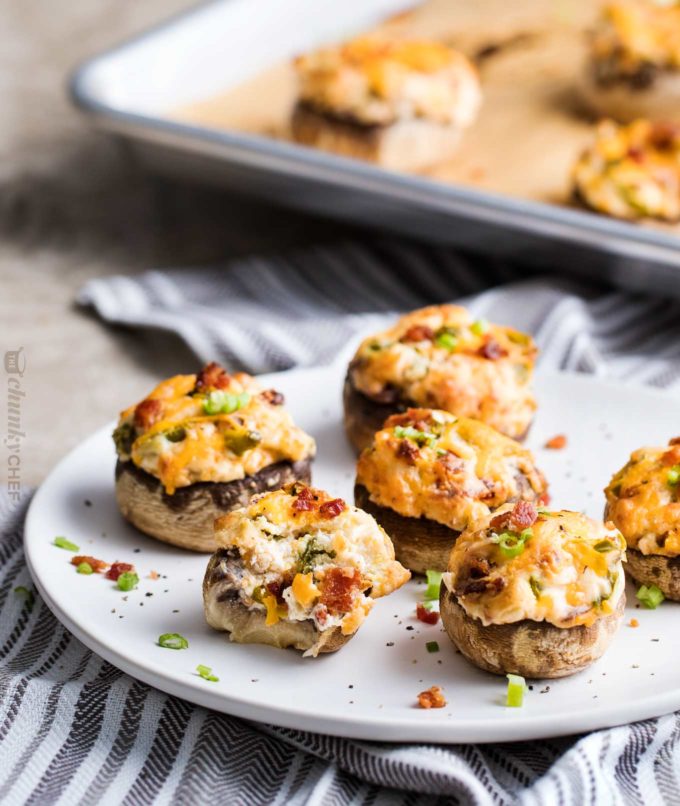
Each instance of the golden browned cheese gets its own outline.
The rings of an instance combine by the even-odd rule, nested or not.
[[[355,632],[371,608],[373,599],[387,595],[408,581],[410,573],[395,560],[393,546],[388,536],[370,515],[321,490],[298,483],[282,489],[253,497],[248,507],[231,512],[215,521],[215,539],[221,547],[238,550],[241,571],[238,576],[239,594],[244,604],[251,608],[272,608],[271,589],[278,590],[278,610],[268,619],[271,624],[282,618],[293,620],[312,619],[320,631],[339,625],[344,635]]]
[[[627,464],[615,474],[605,491],[608,516],[622,532],[630,548],[636,549],[643,554],[673,557],[680,555],[680,444],[669,444],[668,448],[656,447],[642,448],[633,452]]]
[[[114,436],[121,461],[128,460],[160,480],[170,495],[177,488],[200,482],[227,482],[247,477],[278,461],[298,461],[315,455],[315,444],[313,439],[293,423],[291,416],[270,391],[263,391],[255,379],[244,373],[229,375],[218,367],[207,376],[208,384],[197,386],[198,375],[179,375],[162,382],[144,400],[122,412]]]
[[[401,317],[394,326],[363,341],[350,365],[350,375],[356,389],[373,400],[386,403],[386,393],[415,406],[443,409],[457,415],[479,419],[503,433],[516,438],[523,436],[530,425],[537,404],[532,391],[533,371],[537,350],[531,337],[510,328],[475,320],[465,308],[453,305],[439,305],[414,311]]]
[[[538,501],[547,491],[547,482],[535,465],[532,454],[512,439],[504,436],[485,424],[468,418],[459,418],[440,410],[411,409],[407,413],[390,417],[382,430],[375,434],[373,444],[362,453],[357,464],[357,482],[367,488],[372,501],[381,506],[390,508],[405,517],[426,517],[460,532],[471,525],[486,523],[491,512],[507,502],[519,500]]]
[[[604,7],[602,17],[593,39],[593,55],[596,60],[615,60],[619,73],[632,75],[644,65],[652,65],[659,68],[677,69],[680,64],[680,7],[676,2],[664,3],[647,0],[623,0],[610,3]]]
[[[300,88],[300,100],[322,111],[370,125],[385,124],[416,118],[424,118],[434,122],[467,126],[474,120],[481,100],[478,78],[475,69],[466,57],[446,45],[430,41],[410,41],[388,40],[374,36],[364,36],[336,46],[331,46],[297,58],[295,62]]]
[[[573,170],[574,187],[578,195],[587,205],[600,212],[624,219],[636,219],[646,217],[672,221],[680,219],[680,128],[671,124],[655,123],[640,119],[624,126],[606,119],[597,125],[593,143],[578,159]]]
[[[444,575],[444,582],[468,614],[481,620],[485,625],[514,623],[526,619],[538,622],[545,621],[564,628],[590,624],[614,611],[624,588],[622,561],[625,555],[625,541],[612,523],[604,524],[577,512],[539,510],[536,520],[527,528],[513,530],[512,526],[493,525],[499,515],[494,515],[490,525],[480,530],[469,529],[459,537],[451,554],[448,573]],[[511,512],[513,505],[505,505],[498,513]]]

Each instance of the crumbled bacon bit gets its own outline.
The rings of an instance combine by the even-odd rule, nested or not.
[[[437,610],[429,610],[421,603],[417,603],[416,610],[416,618],[422,622],[430,625],[434,625],[438,623],[440,614]]]
[[[680,437],[674,437],[669,440],[669,446],[680,445]]]
[[[481,356],[489,360],[497,360],[508,355],[507,351],[493,338],[488,338],[483,345],[479,348],[478,353]]]
[[[672,466],[680,463],[680,444],[674,444],[671,448],[662,455],[661,459],[663,466]]]
[[[230,381],[230,377],[224,368],[215,362],[210,362],[200,371],[197,376],[194,392],[202,392],[211,389],[223,389],[228,388]]]
[[[419,455],[419,450],[413,442],[407,439],[400,440],[396,450],[396,455],[401,458],[405,459],[409,464],[414,465],[416,459]]]
[[[268,592],[274,596],[278,601],[283,601],[282,597],[282,593],[285,586],[283,580],[278,580],[267,583],[265,586]]]
[[[629,622],[629,626],[633,628],[635,628],[639,627],[639,621],[635,618],[631,618]]]
[[[314,610],[314,615],[316,620],[319,625],[323,627],[327,621],[328,615],[328,611],[326,607],[322,604],[318,604]]]
[[[448,471],[452,473],[458,472],[464,468],[465,464],[464,460],[448,450],[444,455],[438,457],[437,462],[443,466]]]
[[[567,438],[565,434],[560,434],[554,436],[546,441],[544,447],[547,449],[560,450],[566,447],[567,443]]]
[[[434,330],[426,325],[412,325],[400,339],[401,343],[418,342],[426,340],[433,340],[435,336]]]
[[[293,503],[293,509],[296,511],[308,511],[315,508],[316,499],[310,487],[305,486],[297,493],[295,501]]]
[[[283,394],[274,389],[268,389],[261,392],[260,396],[263,400],[271,405],[279,406],[285,404],[285,399]]]
[[[114,562],[106,574],[106,578],[115,581],[117,581],[120,575],[124,573],[134,571],[134,566],[131,564],[118,562]]]
[[[532,526],[535,522],[538,516],[537,510],[532,503],[525,501],[518,501],[512,510],[496,516],[490,521],[490,526],[494,529],[503,529],[508,528],[513,531],[521,531]]]
[[[498,593],[505,588],[505,580],[501,577],[495,577],[493,578],[487,578],[468,580],[461,585],[457,586],[455,592],[457,596],[464,596],[472,594],[480,594],[489,592]]]
[[[629,147],[627,152],[627,156],[635,162],[640,163],[644,162],[645,156],[644,152],[641,148],[634,146]]]
[[[331,613],[345,613],[351,610],[354,591],[361,587],[361,577],[358,569],[333,567],[326,571],[323,580],[321,599],[321,603],[325,605]]]
[[[161,418],[161,413],[162,405],[160,400],[154,399],[145,399],[136,406],[134,414],[134,423],[137,428],[144,429],[148,429]]]
[[[431,686],[430,688],[418,694],[418,703],[420,707],[425,709],[436,708],[442,708],[446,706],[447,702],[443,694],[442,689],[438,686]]]
[[[549,505],[551,501],[551,497],[549,491],[545,491],[539,496],[538,501],[539,504],[545,506]]]
[[[347,508],[343,499],[335,498],[322,504],[319,508],[319,514],[322,518],[329,519],[333,519],[342,513]]]
[[[151,570],[148,576],[149,579],[155,580],[159,579],[160,575],[157,571],[153,570]]]
[[[416,408],[409,408],[406,412],[395,414],[388,417],[383,426],[385,428],[390,428],[398,426],[412,426],[418,430],[427,431],[430,425],[432,412],[428,409]]]
[[[100,573],[109,567],[109,564],[102,560],[100,560],[91,556],[83,556],[79,555],[71,558],[71,564],[77,566],[83,563],[88,563],[95,573]]]

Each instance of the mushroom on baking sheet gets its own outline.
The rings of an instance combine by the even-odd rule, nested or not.
[[[523,502],[501,508],[484,528],[465,531],[455,544],[440,592],[440,609],[443,624],[451,640],[467,659],[482,669],[498,674],[514,674],[532,678],[558,678],[580,671],[604,654],[620,625],[625,605],[625,582],[622,564],[625,554],[625,540],[612,523],[604,524],[577,512],[538,510]]]
[[[337,651],[355,634],[372,608],[375,599],[387,595],[405,583],[411,575],[395,560],[393,546],[388,536],[370,515],[321,490],[297,482],[280,490],[255,496],[247,506],[222,517],[215,523],[215,539],[219,548],[208,564],[203,585],[205,618],[211,627],[228,633],[232,641],[243,643],[260,643],[282,648],[293,647],[310,656]]]
[[[254,493],[275,489],[295,480],[310,481],[312,460],[315,454],[315,441],[297,426],[283,406],[283,395],[271,389],[262,389],[255,379],[244,373],[230,374],[213,362],[196,375],[178,375],[162,382],[142,401],[122,412],[114,436],[118,459],[116,467],[116,497],[123,516],[143,532],[165,542],[200,551],[212,551],[216,548],[212,528],[215,518],[246,503]]]

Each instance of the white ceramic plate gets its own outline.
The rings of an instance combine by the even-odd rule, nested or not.
[[[503,706],[506,680],[478,671],[457,654],[440,626],[422,625],[413,615],[424,585],[416,580],[378,603],[357,636],[337,654],[306,660],[294,651],[234,644],[205,625],[202,614],[201,581],[208,558],[165,546],[136,532],[118,515],[113,494],[114,451],[109,426],[94,434],[59,464],[36,494],[27,519],[25,542],[30,571],[42,596],[64,625],[89,647],[125,672],[165,691],[216,710],[289,727],[373,740],[448,742],[526,740],[595,729],[658,715],[680,707],[676,642],[680,608],[668,602],[655,611],[636,609],[632,588],[624,625],[607,655],[587,671],[568,679],[533,685],[521,710]],[[662,444],[677,431],[677,398],[584,376],[562,375],[542,376],[538,383],[540,410],[529,441],[550,481],[554,505],[601,515],[604,485],[633,449],[644,444]],[[317,438],[319,451],[313,474],[316,484],[351,500],[354,462],[341,430],[340,369],[298,370],[268,377],[265,382],[282,390],[297,421]],[[64,535],[80,546],[81,552],[110,561],[132,561],[142,577],[138,589],[126,595],[99,575],[79,576],[70,564],[71,554],[51,545],[55,535]],[[449,704],[439,711],[415,708],[416,694],[434,684],[443,687]],[[177,631],[189,639],[190,649],[176,652],[156,646],[159,634]],[[547,438],[565,432],[569,441],[566,450],[549,452],[541,447]],[[206,682],[194,673],[197,663],[212,667],[220,682]],[[437,640],[441,651],[429,654],[424,644]],[[641,622],[637,630],[626,624],[633,615]],[[152,570],[163,575],[155,581],[148,576]]]

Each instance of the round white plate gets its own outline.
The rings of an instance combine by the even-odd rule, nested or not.
[[[298,653],[261,646],[231,644],[225,636],[208,628],[202,615],[201,582],[208,558],[163,545],[133,530],[118,514],[113,493],[114,452],[109,425],[84,442],[57,466],[34,497],[27,520],[25,538],[28,565],[41,595],[64,625],[91,649],[126,672],[162,690],[219,711],[289,727],[373,740],[444,742],[482,742],[532,739],[595,729],[658,715],[680,707],[676,641],[680,606],[665,602],[656,612],[637,608],[631,587],[625,622],[606,656],[583,673],[560,681],[534,683],[521,709],[504,707],[506,680],[478,671],[457,654],[440,626],[422,625],[413,615],[424,585],[416,580],[378,602],[355,638],[337,654],[304,660]],[[543,375],[538,382],[540,409],[529,442],[551,483],[554,505],[602,515],[604,485],[633,449],[645,444],[663,444],[678,431],[676,398],[660,393],[578,375]],[[337,368],[283,372],[264,381],[284,392],[296,420],[318,440],[318,458],[314,466],[314,483],[351,501],[355,462],[342,433],[340,394],[343,373]],[[61,534],[80,546],[81,552],[106,560],[134,562],[141,578],[138,589],[125,595],[100,575],[82,576],[70,565],[71,554],[51,544]],[[435,684],[443,688],[449,704],[441,710],[416,708],[417,693]],[[172,651],[155,644],[160,633],[179,632],[190,641],[188,650]],[[565,432],[569,446],[559,452],[541,448],[547,437]],[[197,664],[210,665],[220,682],[207,682],[195,674]],[[441,651],[428,654],[425,642],[438,640]],[[637,629],[627,625],[633,615],[640,621]]]

